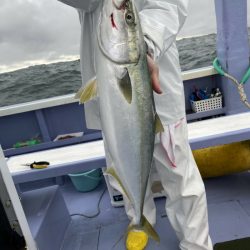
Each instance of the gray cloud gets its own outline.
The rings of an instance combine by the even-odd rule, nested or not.
[[[63,60],[66,56],[79,55],[80,26],[76,10],[56,0],[0,0],[0,72],[6,70],[10,67],[28,66],[30,62],[36,61],[47,62],[55,60]],[[189,9],[189,14],[186,22],[179,36],[189,36],[213,33],[216,31],[216,26],[213,0],[190,0]]]
[[[212,0],[190,0],[189,2],[188,15],[185,23],[183,28],[180,33],[180,36],[192,36],[209,34],[217,32],[216,31],[216,21],[215,14],[214,1]]]
[[[20,64],[24,61],[37,60],[55,60],[65,55],[79,55],[79,39],[80,32],[78,16],[76,10],[65,5],[60,2],[48,0],[37,1],[27,0],[13,0],[9,1],[5,0],[1,0],[0,15],[0,65]]]

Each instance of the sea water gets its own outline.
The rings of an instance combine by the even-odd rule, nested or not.
[[[81,87],[80,60],[75,60],[75,61],[38,65],[6,73],[0,74],[0,107],[10,105],[32,101],[73,93],[74,93]],[[179,50],[180,62],[182,71],[208,66],[211,66],[213,60],[216,56],[216,47],[215,43],[216,36],[213,34],[204,36],[182,39],[176,42]]]

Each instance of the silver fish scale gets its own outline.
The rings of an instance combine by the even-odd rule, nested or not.
[[[96,48],[96,63],[98,87],[98,92],[100,100],[100,109],[102,128],[112,162],[112,166],[121,180],[128,194],[135,211],[135,220],[132,222],[136,225],[140,225],[145,194],[148,179],[151,167],[154,147],[155,123],[153,96],[148,69],[143,36],[141,32],[140,25],[137,20],[137,24],[133,29],[123,30],[128,33],[129,40],[127,45],[128,53],[132,57],[131,61],[135,60],[140,55],[138,63],[129,64],[115,63],[110,51],[103,51],[110,46],[103,44],[109,40],[100,36],[102,46]],[[132,102],[129,104],[119,87],[119,82],[117,78],[117,68],[127,68],[132,86]],[[109,16],[103,14],[111,12],[107,9],[102,13],[102,21],[108,24],[108,20]],[[110,6],[110,0],[105,0],[103,8]],[[122,17],[123,15],[116,14],[115,17]],[[115,20],[119,24],[123,20]],[[114,8],[110,11],[120,11]]]

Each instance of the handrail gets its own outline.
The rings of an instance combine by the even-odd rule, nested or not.
[[[217,75],[218,73],[214,68],[213,66],[209,66],[207,67],[206,67],[195,69],[190,70],[182,72],[182,77],[183,81],[199,78],[213,75]]]
[[[0,107],[0,117],[10,115],[41,109],[46,108],[68,104],[77,102],[77,101],[74,97],[74,93],[71,94],[49,98],[18,104],[6,106],[4,107]],[[182,75],[183,81],[214,75],[218,74],[211,65],[210,67],[205,67],[201,68],[182,72]]]
[[[73,103],[78,101],[75,99],[74,98],[74,94],[69,94],[67,95],[59,96],[57,97],[47,98],[35,101],[28,102],[12,105],[7,106],[3,107],[0,108],[0,117],[20,113],[37,110],[50,107]]]

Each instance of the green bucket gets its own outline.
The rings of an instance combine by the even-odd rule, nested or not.
[[[100,168],[96,169],[94,169],[89,171],[73,174],[69,174],[69,176],[76,189],[80,192],[87,192],[93,190],[97,187],[99,183],[102,178],[102,172]]]

